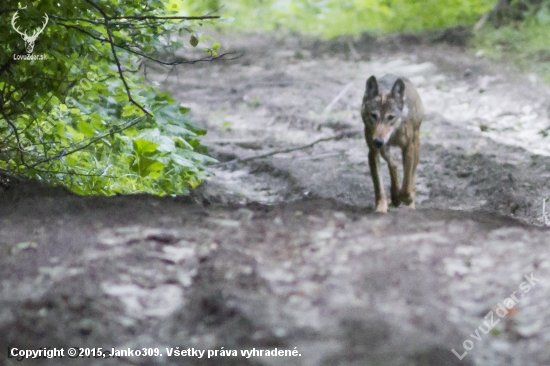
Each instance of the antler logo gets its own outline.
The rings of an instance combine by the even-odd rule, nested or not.
[[[45,20],[40,30],[34,32],[31,36],[27,35],[27,32],[21,32],[15,23],[17,18],[19,17],[17,10],[12,18],[12,26],[15,31],[21,35],[25,43],[27,53],[31,54],[34,48],[35,42],[40,33],[44,30],[48,22],[49,18],[47,14],[44,15]]]

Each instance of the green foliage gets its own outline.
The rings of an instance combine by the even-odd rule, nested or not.
[[[550,50],[548,47],[548,34],[550,34],[550,23],[544,22],[531,18],[524,22],[509,26],[495,28],[488,26],[482,29],[476,36],[474,42],[475,48],[483,51],[484,55],[493,61],[513,63],[525,72],[532,72],[541,76],[545,82],[550,83]]]
[[[203,155],[206,151],[199,138],[206,133],[192,125],[187,114],[190,109],[182,107],[166,93],[159,92],[158,85],[146,85],[139,68],[144,59],[157,60],[163,55],[170,55],[185,44],[183,36],[187,35],[192,44],[203,40],[191,21],[158,19],[158,17],[176,16],[179,8],[177,2],[154,0],[140,1],[136,0],[26,1],[27,8],[19,10],[18,26],[30,34],[42,24],[45,14],[49,14],[49,22],[37,39],[33,52],[35,56],[45,55],[45,60],[16,60],[14,55],[26,55],[23,39],[11,26],[14,10],[19,8],[19,1],[7,0],[0,7],[0,30],[4,51],[0,55],[0,170],[64,185],[75,192],[83,194],[107,194],[141,192],[157,194],[183,194],[206,178],[205,163],[214,160]],[[215,50],[211,49],[208,54],[215,57]]]
[[[228,23],[230,28],[243,30],[248,29],[261,29],[272,31],[282,28],[329,37],[347,34],[359,34],[365,31],[378,33],[397,32],[413,32],[459,25],[471,24],[494,6],[496,0],[295,0],[240,0],[224,2],[216,0],[186,0],[186,8],[190,11],[201,12],[218,10],[223,5],[220,11],[225,17],[234,18],[233,22]]]
[[[46,163],[44,168],[35,168],[28,171],[31,176],[59,181],[73,191],[82,194],[94,193],[103,194],[142,192],[157,194],[186,194],[189,187],[195,187],[207,176],[203,164],[214,160],[202,155],[206,149],[200,145],[199,137],[206,133],[190,124],[185,115],[190,109],[180,107],[165,93],[159,93],[147,87],[139,96],[149,101],[155,117],[148,120],[140,117],[141,111],[134,105],[123,101],[105,100],[105,104],[90,108],[87,114],[82,114],[80,108],[70,108],[63,104],[53,110],[36,129],[26,130],[24,137],[24,149],[31,155],[43,145],[35,141],[48,141],[57,143],[44,146],[45,156],[54,156],[67,149],[85,145],[99,137],[104,137],[84,149]],[[120,122],[115,126],[107,123],[108,113],[101,114],[103,110],[113,111]],[[109,133],[114,129],[120,129],[132,125],[119,133]]]

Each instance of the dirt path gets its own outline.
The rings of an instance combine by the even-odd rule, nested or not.
[[[22,184],[0,194],[0,345],[34,350],[45,347],[103,347],[103,351],[158,348],[159,357],[71,358],[18,361],[0,353],[0,365],[169,365],[438,366],[461,365],[494,366],[544,366],[550,364],[550,259],[547,230],[526,223],[540,224],[540,201],[550,193],[546,183],[550,166],[544,139],[509,129],[515,117],[525,129],[546,128],[546,88],[521,79],[510,81],[484,63],[441,45],[406,45],[403,39],[377,44],[367,38],[350,46],[344,41],[320,42],[289,38],[282,42],[261,36],[244,38],[231,36],[223,44],[247,52],[237,61],[182,69],[165,84],[209,131],[206,142],[221,162],[208,184],[190,198],[122,197],[75,197],[61,190]],[[428,111],[422,134],[423,149],[418,172],[418,211],[394,208],[385,216],[372,214],[373,195],[358,110],[366,77],[388,72],[406,75],[417,84]],[[241,163],[230,161],[300,146],[342,133],[343,139],[321,142],[310,148]],[[175,350],[235,351],[239,356],[168,356]],[[276,349],[299,352],[296,357],[241,356],[241,351]]]
[[[534,224],[542,224],[541,211],[542,198],[550,196],[549,169],[550,142],[538,132],[547,128],[548,87],[516,76],[506,76],[507,70],[498,70],[482,61],[469,58],[458,49],[442,45],[430,46],[417,45],[394,50],[393,44],[377,43],[367,39],[356,43],[357,61],[350,60],[349,47],[345,42],[319,42],[290,39],[283,41],[252,36],[248,38],[226,38],[222,43],[245,54],[238,61],[189,67],[179,73],[179,80],[172,76],[166,86],[189,107],[208,130],[207,143],[221,161],[250,157],[275,150],[299,146],[346,130],[348,138],[338,141],[323,142],[312,148],[259,160],[245,164],[229,164],[216,171],[215,182],[245,198],[262,202],[278,202],[305,195],[335,199],[347,204],[363,207],[373,205],[373,190],[366,161],[367,150],[362,136],[359,109],[367,76],[389,73],[407,76],[418,88],[426,108],[426,119],[422,128],[422,151],[417,182],[419,208],[484,210],[513,216]],[[387,171],[385,182],[389,182]]]

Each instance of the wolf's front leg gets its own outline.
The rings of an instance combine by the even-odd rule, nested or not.
[[[379,151],[374,148],[370,148],[368,156],[370,171],[374,186],[376,207],[375,211],[381,213],[387,213],[387,206],[388,208],[387,200],[382,183],[382,179],[379,173]]]
[[[416,170],[416,164],[418,163],[419,149],[419,140],[416,136],[403,150],[403,169],[404,167],[403,185],[400,194],[400,199],[407,207],[414,209],[415,205],[414,199],[415,197],[415,186],[414,177]]]
[[[398,207],[400,203],[399,190],[399,181],[398,177],[397,166],[394,160],[391,155],[388,147],[381,149],[380,152],[382,157],[388,164],[391,182],[391,189],[390,191],[392,204],[396,207]]]

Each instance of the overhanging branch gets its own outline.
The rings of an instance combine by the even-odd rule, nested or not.
[[[206,62],[218,60],[224,60],[228,61],[236,59],[242,57],[242,54],[232,58],[226,58],[226,56],[233,55],[237,54],[234,52],[229,52],[216,56],[207,56],[203,58],[192,60],[186,60],[166,61],[158,59],[140,52],[134,50],[127,46],[119,44],[113,42],[112,44],[116,47],[144,58],[163,65],[168,66],[173,66],[183,64],[194,64],[200,62]],[[94,35],[90,32],[82,28],[72,25],[61,23],[59,24],[69,28],[74,29],[83,33],[101,42],[105,42],[110,43],[109,39]]]
[[[86,1],[95,8],[104,18],[104,23],[107,33],[109,39],[108,40],[117,68],[119,74],[125,88],[129,101],[145,113],[146,115],[151,116],[151,114],[146,108],[136,101],[133,98],[129,87],[123,73],[121,64],[116,52],[112,34],[109,24],[109,18],[105,11],[90,0]]]
[[[113,22],[110,20],[138,20],[136,21],[145,20],[204,20],[219,19],[220,16],[160,16],[136,16],[114,17],[109,17],[108,15],[109,25],[116,26],[133,24],[130,22]],[[106,22],[103,20],[96,19],[78,18],[71,18],[61,17],[53,14],[50,18],[63,21],[80,21],[98,25],[102,25]]]

